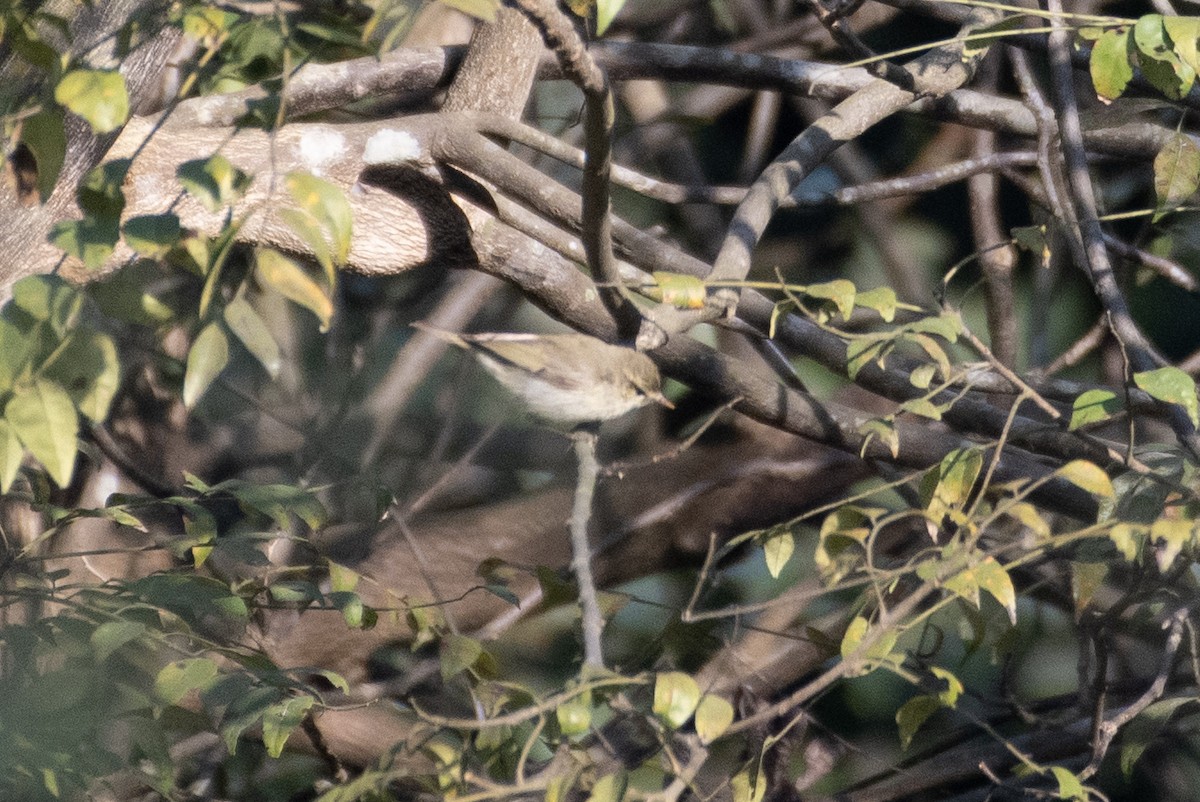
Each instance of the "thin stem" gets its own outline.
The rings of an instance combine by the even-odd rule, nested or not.
[[[599,469],[596,453],[597,436],[592,430],[576,431],[572,436],[578,467],[578,474],[570,527],[572,550],[572,568],[579,584],[579,594],[582,611],[582,627],[585,667],[604,668],[601,637],[603,626],[603,617],[600,610],[596,587],[590,564],[591,552],[587,531]]]

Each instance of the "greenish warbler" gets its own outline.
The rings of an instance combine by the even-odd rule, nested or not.
[[[645,354],[582,334],[561,334],[543,335],[512,333],[461,334],[438,329],[414,322],[415,327],[474,354],[486,370],[510,391],[521,399],[531,412],[548,423],[573,427],[613,419],[653,401],[671,409],[674,405],[661,393],[661,378],[657,367]]]

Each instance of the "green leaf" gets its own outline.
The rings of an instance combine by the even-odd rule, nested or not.
[[[1106,498],[1112,498],[1115,492],[1111,481],[1105,472],[1093,463],[1085,460],[1075,460],[1058,469],[1055,474],[1088,492],[1094,495]]]
[[[242,296],[237,296],[224,308],[224,320],[234,334],[263,367],[272,379],[277,378],[281,365],[281,356],[279,347],[266,324],[253,308]]]
[[[53,225],[48,236],[49,241],[67,254],[77,259],[90,269],[95,270],[103,266],[111,255],[120,237],[119,223],[114,219],[100,219],[88,217],[81,220],[62,220]]]
[[[1139,714],[1125,727],[1121,729],[1120,748],[1120,764],[1123,773],[1127,780],[1131,776],[1135,766],[1149,745],[1162,734],[1170,720],[1181,706],[1196,701],[1194,694],[1154,702]]]
[[[857,292],[854,303],[858,307],[869,308],[875,310],[885,322],[893,322],[898,305],[898,301],[894,290],[886,286],[870,290]]]
[[[1058,785],[1059,799],[1081,802],[1087,802],[1089,796],[1083,787],[1082,782],[1076,774],[1061,766],[1052,766],[1049,770],[1053,773]]]
[[[1102,586],[1109,573],[1108,564],[1100,562],[1086,562],[1072,561],[1070,565],[1071,571],[1071,587],[1073,604],[1077,620],[1091,603],[1096,593]]]
[[[942,417],[942,409],[925,398],[919,398],[917,399],[912,399],[903,403],[900,408],[907,412],[936,421],[940,421]]]
[[[252,181],[246,173],[235,167],[223,156],[218,154],[206,159],[197,159],[184,162],[177,167],[176,175],[187,192],[209,211],[216,212],[239,199]]]
[[[1130,61],[1130,30],[1110,29],[1102,33],[1093,46],[1089,63],[1090,74],[1097,94],[1101,100],[1112,101],[1122,95],[1133,76],[1133,66]]]
[[[472,667],[484,652],[482,645],[478,640],[466,636],[455,634],[450,634],[443,640],[440,656],[441,662],[440,666],[443,679],[447,680]]]
[[[1157,400],[1181,406],[1186,412],[1194,427],[1200,428],[1200,402],[1198,402],[1195,382],[1187,373],[1177,368],[1169,366],[1150,371],[1135,373],[1133,377],[1136,385]]]
[[[129,115],[129,99],[123,76],[117,70],[71,70],[61,79],[55,89],[55,100],[74,113],[85,119],[97,134],[112,132],[126,122]]]
[[[970,497],[971,491],[983,467],[983,454],[977,449],[957,449],[948,453],[939,466],[939,477],[931,498],[926,506],[926,513],[930,521],[935,525],[940,525],[944,517],[952,511],[964,509]]]
[[[7,493],[15,480],[21,466],[24,450],[14,429],[7,420],[0,419],[0,494]]]
[[[189,351],[183,389],[183,402],[186,408],[192,408],[226,366],[229,358],[228,340],[224,332],[217,323],[210,323],[199,334]]]
[[[914,369],[909,377],[910,383],[915,387],[922,389],[927,389],[930,385],[937,372],[937,366],[930,364],[922,364]]]
[[[1158,208],[1161,214],[1180,205],[1195,193],[1200,183],[1200,150],[1189,137],[1176,132],[1170,138],[1156,156],[1153,163],[1154,181]]]
[[[95,629],[88,640],[95,651],[96,659],[99,663],[105,661],[110,655],[123,646],[143,636],[147,631],[146,625],[140,622],[124,620],[106,622]]]
[[[990,594],[1007,612],[1011,623],[1016,626],[1016,602],[1015,589],[1011,579],[1006,571],[993,557],[989,556],[976,567],[976,575],[979,587]]]
[[[5,408],[4,417],[23,444],[46,469],[55,483],[62,487],[69,485],[72,476],[77,449],[78,417],[70,397],[62,387],[50,380],[40,378],[28,385],[18,386]]]
[[[809,285],[804,288],[804,293],[810,297],[831,300],[837,308],[843,319],[849,319],[854,307],[857,289],[853,282],[845,279],[837,279],[829,282]]]
[[[1003,512],[1015,519],[1030,530],[1039,541],[1047,540],[1051,535],[1051,528],[1049,523],[1038,508],[1027,502],[1015,502],[1004,507]]]
[[[702,279],[693,276],[663,271],[656,271],[652,274],[655,284],[646,290],[647,297],[658,302],[668,304],[681,309],[703,309],[707,293],[706,287]]]
[[[351,569],[331,561],[328,564],[328,570],[331,590],[335,592],[350,592],[354,591],[362,576]]]
[[[286,208],[278,211],[278,215],[300,239],[308,245],[314,259],[322,268],[331,285],[334,279],[336,268],[328,242],[318,222],[310,215],[298,209]]]
[[[597,36],[603,36],[613,20],[620,11],[626,0],[597,0]]]
[[[1173,50],[1177,57],[1194,71],[1200,72],[1200,55],[1197,51],[1198,41],[1200,41],[1200,18],[1193,16],[1164,16],[1163,21],[1164,27],[1174,46]]]
[[[269,686],[259,687],[247,687],[246,681],[236,675],[229,678],[230,682],[223,681],[212,688],[213,693],[226,684],[230,690],[221,695],[229,698],[228,705],[221,721],[220,732],[230,755],[235,754],[238,740],[243,732],[261,718],[269,708],[281,701],[282,691],[278,688]],[[204,698],[209,699],[209,693]]]
[[[187,658],[170,663],[162,668],[157,675],[154,688],[155,694],[160,700],[169,705],[176,704],[192,691],[202,691],[210,687],[218,676],[218,665],[208,658]]]
[[[1149,532],[1150,541],[1158,545],[1154,553],[1155,559],[1160,570],[1164,572],[1170,568],[1184,547],[1193,544],[1195,540],[1195,523],[1186,519],[1172,518],[1160,518],[1151,525]]]
[[[624,797],[628,782],[628,775],[623,771],[619,771],[600,777],[593,786],[586,802],[620,802]]]
[[[1123,409],[1123,403],[1113,391],[1100,389],[1093,389],[1080,394],[1074,401],[1071,419],[1069,425],[1069,430],[1074,431],[1080,428],[1109,419]]]
[[[778,577],[794,552],[794,538],[790,530],[784,528],[768,537],[763,543],[763,551],[768,571],[773,579]]]
[[[273,758],[279,758],[291,733],[302,723],[315,701],[312,696],[304,695],[290,698],[270,706],[263,714],[263,741],[269,755]]]
[[[334,607],[339,610],[348,626],[357,629],[370,629],[376,623],[376,613],[365,605],[358,593],[341,591],[343,592],[330,592],[329,598]]]
[[[898,709],[895,716],[902,750],[907,750],[911,744],[913,738],[921,726],[928,718],[943,707],[942,703],[937,697],[928,695],[919,695],[911,698]]]
[[[337,264],[345,264],[349,254],[352,234],[352,211],[343,190],[334,184],[305,172],[291,172],[285,178],[285,186],[299,207],[322,225],[332,240],[334,259]]]
[[[48,199],[56,183],[64,161],[66,149],[66,139],[63,115],[53,108],[49,108],[41,112],[25,119],[21,126],[21,139],[33,155],[36,162],[38,190],[42,203]],[[4,36],[0,32],[0,40]]]
[[[865,456],[868,446],[873,439],[878,439],[889,448],[893,458],[897,458],[899,451],[899,435],[893,422],[882,419],[871,419],[860,426],[858,430],[864,437],[862,448],[859,456]]]
[[[1109,530],[1109,538],[1125,560],[1131,562],[1135,561],[1140,553],[1143,542],[1148,533],[1143,527],[1125,523],[1118,523]]]
[[[843,659],[848,659],[857,652],[870,629],[870,625],[866,618],[860,615],[855,618],[847,627],[840,645],[840,653]],[[883,660],[888,657],[898,638],[898,632],[890,630],[881,635],[877,641],[866,650],[866,654],[859,657],[871,661]],[[867,668],[864,673],[871,669]]]
[[[734,710],[732,704],[722,697],[712,694],[704,694],[695,712],[695,725],[697,733],[702,743],[706,745],[714,741],[727,731],[734,718]]]
[[[124,210],[126,202],[123,191],[125,179],[132,164],[131,159],[124,158],[107,161],[90,170],[84,178],[76,193],[79,206],[87,216],[105,224],[119,227],[119,219]]]
[[[445,5],[487,22],[494,22],[496,14],[500,6],[500,0],[439,0]]]
[[[583,734],[589,731],[592,719],[592,700],[590,691],[574,697],[559,705],[555,711],[557,721],[562,734],[569,737]]]
[[[256,275],[263,284],[275,290],[288,299],[310,310],[317,316],[322,331],[327,330],[333,313],[333,306],[329,297],[316,282],[296,263],[274,250],[261,249],[256,252]]]
[[[682,727],[692,716],[698,705],[701,695],[700,689],[694,678],[684,672],[660,672],[656,678],[652,711],[668,725],[674,729]]]
[[[123,226],[126,243],[137,253],[148,258],[157,258],[163,256],[179,243],[182,237],[182,229],[178,216],[172,213],[139,216],[128,219]]]
[[[930,670],[937,677],[946,683],[946,689],[938,694],[938,698],[945,705],[950,708],[955,708],[958,700],[965,688],[961,681],[951,672],[938,666],[932,666]]]
[[[769,785],[760,761],[752,780],[750,770],[742,771],[733,776],[730,783],[733,798],[733,802],[763,802]]]
[[[101,422],[106,418],[113,399],[118,391],[121,377],[119,360],[115,343],[107,334],[80,329],[73,333],[57,354],[57,359],[43,371],[46,377],[54,380],[65,389],[80,413],[93,422]]]

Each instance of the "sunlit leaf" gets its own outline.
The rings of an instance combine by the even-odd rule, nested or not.
[[[1092,389],[1084,392],[1075,399],[1069,426],[1069,430],[1073,431],[1089,425],[1107,420],[1123,409],[1123,403],[1114,392],[1102,389]]]
[[[699,703],[701,695],[700,689],[694,678],[684,672],[665,672],[657,675],[654,692],[653,712],[671,727],[677,729],[683,726],[693,714]]]
[[[768,783],[760,763],[756,772],[752,775],[750,771],[746,770],[739,772],[731,779],[730,784],[734,802],[762,802],[768,789]]]
[[[1178,368],[1168,366],[1153,370],[1133,374],[1135,384],[1141,389],[1160,401],[1181,406],[1186,412],[1193,426],[1200,428],[1200,402],[1197,398],[1196,384],[1189,374]]]
[[[118,70],[72,70],[64,75],[55,88],[55,100],[87,121],[96,133],[103,134],[114,130],[124,124],[129,115],[129,100],[124,78]]]
[[[584,734],[590,730],[592,719],[592,701],[590,691],[573,697],[556,708],[555,712],[557,721],[562,734],[569,737]]]
[[[1051,528],[1049,523],[1038,508],[1027,502],[1015,502],[1004,507],[1004,512],[1018,521],[1032,532],[1038,540],[1045,540],[1051,536]]]
[[[462,635],[450,634],[443,640],[440,654],[441,662],[440,666],[443,679],[447,680],[472,667],[484,652],[482,645],[478,640]]]
[[[291,733],[302,723],[315,701],[312,696],[303,695],[293,697],[269,707],[263,714],[263,741],[269,755],[274,758],[279,758]]]
[[[910,383],[915,387],[922,389],[927,389],[930,385],[937,372],[937,367],[932,364],[922,364],[913,370],[909,377]]]
[[[988,593],[1005,609],[1012,624],[1016,626],[1016,599],[1015,588],[1007,571],[992,557],[988,556],[976,567],[976,576],[980,588]]]
[[[126,242],[136,253],[149,258],[158,258],[169,252],[182,238],[182,230],[178,216],[172,213],[131,217],[122,226]]]
[[[785,528],[771,535],[763,542],[763,550],[767,568],[772,577],[777,579],[794,552],[794,538],[791,532]]]
[[[1200,55],[1197,51],[1198,43],[1200,39],[1200,18],[1193,16],[1163,16],[1163,25],[1174,46],[1173,50],[1177,57],[1190,67],[1194,71],[1200,72]]]
[[[705,694],[701,699],[694,715],[695,728],[702,743],[709,744],[724,734],[734,720],[734,709],[731,703],[722,697],[712,694]]]
[[[849,318],[855,304],[857,289],[853,282],[845,279],[837,279],[833,281],[806,286],[804,290],[805,294],[814,298],[826,299],[832,301],[844,319]]]
[[[624,5],[626,0],[597,0],[597,35],[602,36],[607,30],[613,20]]]
[[[189,351],[183,389],[183,402],[186,408],[192,408],[210,387],[212,383],[227,365],[229,357],[228,340],[222,328],[216,323],[210,323],[200,332]]]
[[[704,307],[707,292],[703,280],[693,276],[662,271],[652,273],[655,284],[647,290],[647,296],[653,300],[683,309],[700,309]]]
[[[1156,156],[1153,163],[1154,181],[1157,204],[1160,214],[1182,204],[1195,193],[1200,183],[1200,150],[1188,136],[1176,132],[1166,142]]]
[[[17,476],[23,459],[24,450],[14,428],[5,419],[0,419],[0,494],[7,493],[11,487]]]
[[[1082,782],[1076,774],[1061,766],[1052,766],[1050,769],[1058,785],[1058,793],[1059,799],[1075,802],[1087,802],[1089,796],[1083,787]]]
[[[275,290],[285,297],[313,312],[319,320],[322,332],[327,329],[333,313],[332,301],[326,293],[299,265],[276,251],[268,249],[261,249],[256,252],[256,275],[264,285]]]
[[[1195,540],[1195,525],[1193,521],[1176,518],[1160,518],[1152,523],[1149,532],[1150,541],[1155,545],[1154,555],[1160,571],[1167,571],[1185,546],[1193,544]]]
[[[192,691],[203,690],[209,687],[217,677],[218,667],[214,661],[206,658],[186,658],[168,664],[159,671],[154,684],[155,695],[165,704],[176,704]]]
[[[1109,538],[1117,549],[1126,560],[1131,562],[1136,560],[1141,551],[1144,540],[1148,533],[1144,527],[1126,523],[1118,523],[1109,530]]]
[[[231,164],[224,156],[218,154],[206,159],[196,159],[183,162],[176,168],[176,175],[186,191],[209,211],[216,212],[240,198],[250,183],[250,177],[245,173]]]
[[[926,399],[920,398],[916,399],[912,399],[903,403],[900,408],[907,412],[936,421],[941,420],[942,414],[941,408]]]
[[[624,798],[629,776],[622,770],[617,772],[605,775],[596,781],[586,802],[619,802]]]
[[[865,456],[870,442],[874,439],[878,439],[887,446],[893,458],[898,457],[900,444],[898,432],[893,422],[885,419],[871,419],[860,426],[858,431],[864,436],[863,446],[860,451],[860,456]]]
[[[943,518],[953,510],[962,509],[968,502],[971,492],[983,466],[983,454],[977,449],[956,449],[945,456],[939,467],[939,477],[931,498],[925,508],[930,521],[936,525],[940,525]]]
[[[869,308],[875,310],[885,322],[893,322],[898,305],[898,301],[894,290],[886,285],[869,290],[859,291],[856,295],[854,301],[856,307]]]
[[[1133,68],[1129,56],[1130,30],[1110,29],[1100,35],[1093,45],[1089,62],[1089,68],[1095,90],[1100,99],[1110,101],[1122,96],[1133,75]]]
[[[224,318],[231,331],[263,367],[272,379],[277,376],[281,367],[281,356],[279,346],[266,324],[250,304],[243,297],[237,296],[224,309]]]
[[[34,457],[44,466],[51,477],[61,487],[65,487],[71,482],[77,450],[78,418],[75,407],[66,391],[54,381],[39,378],[30,384],[17,386],[4,411],[4,416],[15,434]]]
[[[344,264],[348,258],[352,234],[352,211],[343,190],[336,185],[305,172],[292,172],[287,175],[284,186],[300,208],[319,222],[330,236],[332,242],[334,259],[337,264]]]
[[[1106,473],[1093,463],[1085,460],[1075,460],[1058,469],[1055,474],[1088,492],[1094,495],[1106,498],[1112,498],[1115,492],[1111,481]]]
[[[1071,587],[1075,613],[1077,619],[1090,604],[1098,590],[1102,587],[1109,572],[1108,566],[1104,563],[1098,562],[1082,562],[1074,561],[1070,563],[1071,571]]]

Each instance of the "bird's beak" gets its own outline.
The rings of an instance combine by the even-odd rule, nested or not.
[[[660,392],[656,392],[648,394],[648,397],[655,402],[668,409],[675,410],[675,405]]]

